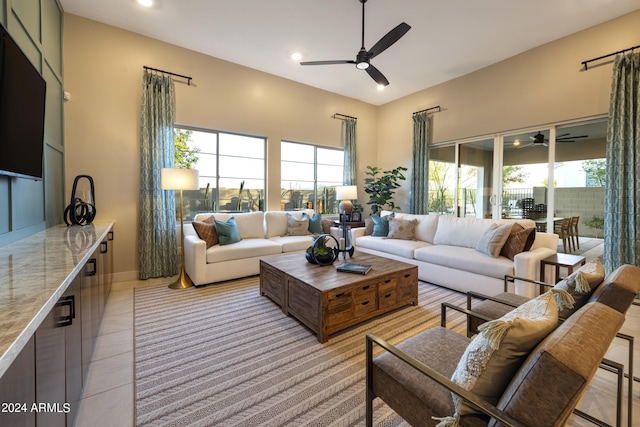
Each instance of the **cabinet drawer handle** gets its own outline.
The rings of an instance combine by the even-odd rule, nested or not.
[[[72,322],[75,317],[75,295],[70,295],[60,299],[56,305],[56,307],[62,307],[69,306],[69,316],[61,316],[56,319],[55,323],[55,327],[63,327],[67,326],[72,325]]]
[[[113,231],[109,231],[108,236],[108,240],[113,241],[114,239],[114,233]]]
[[[369,285],[362,287],[362,290],[366,290],[370,288],[370,285]]]
[[[100,253],[102,254],[106,254],[108,251],[108,245],[107,241],[102,241],[100,245]]]
[[[91,259],[87,261],[87,265],[91,265],[92,266],[92,270],[87,271],[86,274],[88,276],[95,276],[97,272],[96,261],[96,259],[95,258],[91,258]]]
[[[369,301],[364,301],[366,302],[362,302],[361,305],[365,306],[365,305],[369,304]]]
[[[340,294],[336,294],[336,298],[340,298],[346,294],[344,293],[338,293]]]
[[[405,274],[404,276],[405,278],[409,278],[411,276],[410,272],[409,274]]]
[[[388,279],[384,281],[384,283],[388,283],[391,282],[391,279]]]
[[[384,297],[384,298],[388,298],[391,297],[392,294],[390,292],[389,294],[385,294]]]

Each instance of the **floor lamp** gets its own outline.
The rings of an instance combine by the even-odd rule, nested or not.
[[[199,187],[199,174],[198,170],[191,169],[171,168],[161,168],[161,188],[164,190],[179,190],[180,206],[179,214],[181,227],[180,229],[181,251],[181,271],[177,280],[168,286],[169,288],[176,289],[181,289],[193,286],[193,283],[185,272],[184,249],[183,203],[183,190],[197,190]]]

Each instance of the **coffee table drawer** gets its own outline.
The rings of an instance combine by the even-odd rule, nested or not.
[[[261,293],[268,296],[279,305],[284,308],[285,302],[285,274],[282,272],[268,265],[261,263],[260,268],[260,287]]]
[[[321,295],[319,291],[294,278],[287,277],[287,286],[288,294],[287,303],[288,313],[293,314],[314,330],[319,330],[321,322],[321,309],[320,307]]]
[[[412,271],[401,274],[397,283],[397,295],[398,301],[404,301],[413,299],[417,297],[417,289],[415,285],[417,281],[417,270],[412,270]]]
[[[389,278],[384,280],[378,284],[378,303],[380,309],[395,305],[397,301],[397,282],[395,278]]]
[[[371,287],[368,292],[361,293],[355,297],[355,317],[357,318],[377,310],[376,299],[377,295],[375,287]]]
[[[347,291],[339,291],[335,290],[329,292],[328,296],[327,317],[327,326],[332,326],[347,322],[354,318],[353,311],[353,294],[351,290]]]

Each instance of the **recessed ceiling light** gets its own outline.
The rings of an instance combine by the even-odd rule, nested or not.
[[[138,4],[139,4],[145,7],[152,7],[153,5],[153,0],[137,0]]]
[[[378,85],[377,86],[377,90],[379,91],[383,91],[385,89],[385,85],[380,84]]]
[[[292,54],[291,52],[290,58],[295,61],[300,61],[302,58],[302,54],[298,52],[293,52]]]

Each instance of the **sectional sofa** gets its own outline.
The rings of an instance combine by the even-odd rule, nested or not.
[[[366,228],[357,228],[352,230],[352,240],[355,244],[356,250],[398,260],[417,265],[419,279],[428,282],[464,292],[471,290],[492,295],[503,291],[503,281],[505,274],[530,279],[539,279],[540,260],[557,253],[558,235],[538,232],[529,250],[517,254],[510,259],[502,255],[495,257],[478,250],[478,244],[489,229],[500,225],[518,223],[524,228],[535,228],[535,223],[531,220],[500,220],[469,218],[458,218],[446,215],[431,214],[427,215],[414,215],[394,212],[394,219],[415,222],[415,230],[413,238],[402,239],[367,234]],[[530,283],[516,281],[514,293],[530,297],[536,296],[537,288]],[[380,216],[384,217],[392,213],[383,211]]]

